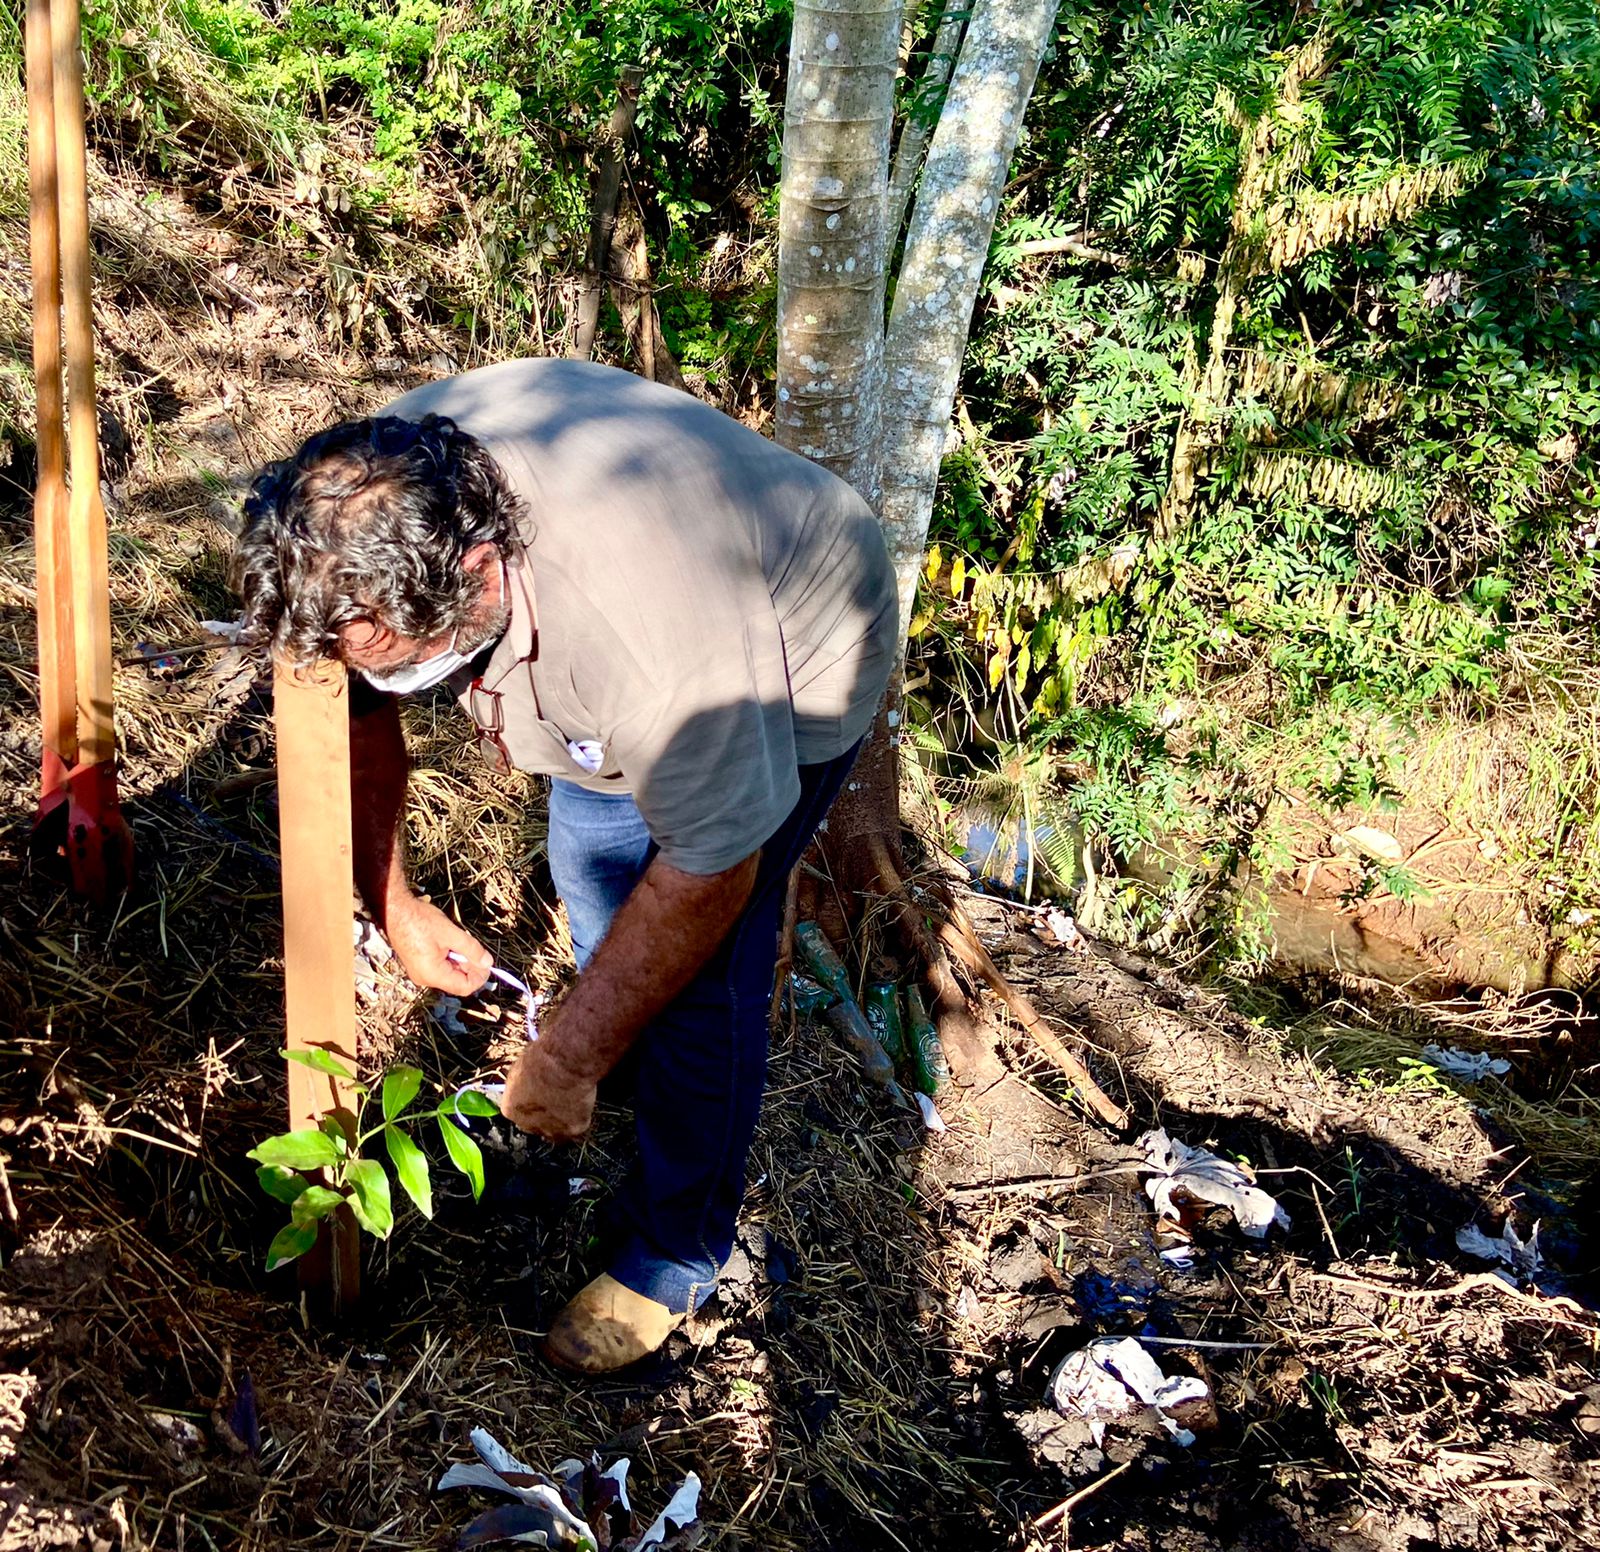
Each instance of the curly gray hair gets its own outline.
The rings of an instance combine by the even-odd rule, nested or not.
[[[343,423],[308,439],[292,458],[269,465],[258,475],[244,505],[245,524],[236,548],[232,579],[245,604],[243,642],[268,648],[298,667],[338,653],[340,627],[364,619],[407,639],[425,641],[455,630],[469,622],[484,584],[460,564],[472,546],[488,541],[504,554],[523,510],[495,461],[478,441],[444,417],[430,416],[418,422],[385,416]]]

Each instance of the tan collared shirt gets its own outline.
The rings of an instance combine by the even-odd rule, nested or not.
[[[837,478],[684,393],[590,362],[540,359],[487,367],[414,390],[388,408],[393,415],[445,415],[485,444],[528,509],[517,553],[508,557],[512,621],[478,680],[461,675],[449,682],[489,742],[519,767],[634,797],[665,860],[685,871],[706,875],[730,867],[760,848],[799,797],[798,767],[840,755],[867,731],[900,645],[895,583],[878,524],[860,496]]]

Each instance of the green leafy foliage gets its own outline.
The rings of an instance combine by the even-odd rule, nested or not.
[[[290,1206],[290,1222],[273,1238],[266,1261],[269,1272],[296,1259],[314,1245],[319,1221],[346,1207],[361,1230],[386,1240],[394,1230],[395,1214],[390,1178],[381,1160],[363,1152],[379,1136],[403,1193],[426,1218],[433,1216],[433,1192],[429,1157],[402,1125],[436,1120],[450,1163],[469,1179],[475,1201],[485,1188],[482,1151],[451,1117],[493,1117],[500,1112],[490,1097],[474,1089],[447,1098],[431,1110],[410,1111],[422,1087],[422,1072],[413,1066],[397,1064],[385,1072],[378,1087],[379,1124],[366,1129],[364,1122],[374,1097],[373,1089],[357,1081],[347,1065],[328,1052],[316,1050],[280,1053],[287,1059],[349,1081],[356,1105],[350,1132],[335,1115],[326,1117],[320,1130],[301,1129],[267,1139],[247,1155],[258,1163],[257,1178],[265,1194]]]
[[[687,360],[722,369],[747,336],[771,332],[729,284],[728,266],[706,260],[730,193],[760,208],[775,172],[780,123],[774,96],[789,18],[785,0],[499,0],[285,0],[86,0],[86,31],[94,112],[164,174],[211,175],[210,156],[222,145],[250,175],[283,184],[301,210],[299,235],[328,254],[333,327],[361,328],[367,315],[403,317],[419,304],[500,352],[541,346],[548,314],[561,308],[560,278],[579,263],[586,242],[591,149],[604,132],[624,68],[642,68],[627,192],[644,207],[670,340]],[[386,299],[351,288],[371,260],[394,270],[397,244],[413,280]],[[248,220],[248,180],[233,179],[224,194],[234,225]]]
[[[1404,804],[1399,755],[1431,725],[1488,717],[1523,698],[1583,696],[1600,662],[1600,504],[1594,452],[1600,405],[1599,31],[1582,0],[1415,0],[1382,8],[1356,0],[1313,9],[1206,0],[1191,6],[1124,4],[1066,14],[1036,94],[968,356],[961,446],[948,458],[933,538],[965,561],[960,581],[942,556],[931,568],[913,628],[912,682],[926,673],[922,724],[940,729],[936,762],[1003,771],[1019,748],[1049,749],[1062,775],[1057,797],[1110,860],[1160,834],[1175,853],[1212,867],[1271,866],[1273,837],[1259,816],[1283,787],[1335,808]],[[1558,902],[1576,921],[1600,900],[1600,847],[1569,836]],[[1556,809],[1593,818],[1600,797],[1588,759],[1567,757]],[[1366,877],[1360,887],[1414,899],[1419,887],[1403,870]],[[988,689],[992,704],[951,739],[943,699],[973,707]]]

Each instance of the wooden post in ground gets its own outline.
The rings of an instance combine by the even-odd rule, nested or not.
[[[38,653],[43,745],[40,820],[65,803],[68,774],[78,762],[71,567],[67,528],[68,497],[65,476],[65,406],[62,375],[60,266],[50,0],[27,0],[26,33],[31,260],[33,291],[33,341],[37,412],[37,474],[34,503]]]
[[[283,906],[287,1049],[322,1048],[358,1072],[352,937],[353,873],[348,701],[345,669],[335,661],[298,673],[280,662],[275,669],[274,692]],[[337,1314],[352,1307],[359,1293],[360,1262],[358,1228],[347,1208],[325,1220],[317,1246],[300,1260],[302,1285],[313,1300]],[[287,1063],[290,1127],[316,1128],[331,1114],[355,1140],[353,1097],[345,1081],[295,1062]]]

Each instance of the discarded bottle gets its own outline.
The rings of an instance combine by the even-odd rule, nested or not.
[[[804,1015],[820,1014],[837,1000],[834,993],[814,979],[798,972],[791,972],[789,979],[790,996],[795,1010]]]
[[[813,922],[802,922],[796,926],[796,942],[813,976],[838,999],[823,1012],[824,1019],[855,1053],[866,1078],[904,1103],[904,1096],[895,1080],[893,1062],[876,1037],[866,1017],[852,995],[844,966],[819,926]]]
[[[905,1053],[904,1027],[897,986],[892,980],[876,979],[865,985],[863,999],[867,1019],[875,1035],[892,1060],[899,1064]]]
[[[930,1096],[936,1096],[949,1079],[950,1073],[935,1026],[927,1011],[920,989],[912,985],[906,991],[909,1054],[913,1063],[915,1089]]]
[[[796,924],[795,937],[803,957],[813,976],[839,1000],[854,1000],[847,972],[828,938],[816,922],[805,921]]]

